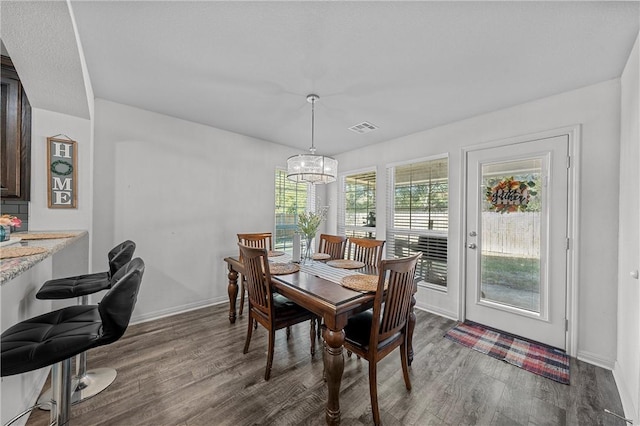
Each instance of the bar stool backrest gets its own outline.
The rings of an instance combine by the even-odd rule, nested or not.
[[[136,248],[136,244],[132,240],[127,240],[115,246],[108,254],[109,268],[110,277],[114,276],[117,271],[122,267],[128,263],[133,257]]]
[[[102,334],[99,345],[105,345],[113,342],[119,339],[124,333],[128,325],[137,300],[137,297],[145,267],[144,262],[139,258],[135,258],[118,270],[118,271],[112,278],[112,284],[110,289],[102,299],[98,306],[99,313],[102,321]]]

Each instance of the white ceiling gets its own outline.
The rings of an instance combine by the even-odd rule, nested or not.
[[[316,144],[319,153],[332,155],[521,103],[619,77],[639,30],[639,2],[402,2],[380,1],[375,2],[171,1],[71,1],[95,96],[305,150],[310,146],[310,108],[305,95],[315,93],[321,97],[316,106]],[[375,124],[380,129],[362,136],[346,129],[365,120]]]

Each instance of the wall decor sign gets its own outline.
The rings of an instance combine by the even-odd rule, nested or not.
[[[486,199],[490,204],[490,209],[502,213],[509,213],[519,211],[525,211],[530,201],[530,197],[538,193],[533,189],[536,183],[532,181],[522,181],[516,180],[512,177],[505,177],[496,184],[491,183],[487,188],[485,193]]]
[[[57,135],[52,137],[47,138],[48,196],[48,208],[77,208],[77,143],[69,138],[65,135]],[[64,136],[64,139],[57,137]]]

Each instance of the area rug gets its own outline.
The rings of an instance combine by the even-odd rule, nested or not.
[[[564,384],[569,384],[569,356],[562,351],[542,344],[533,342],[468,321],[458,325],[447,332],[445,337],[477,351],[506,362],[536,374]]]

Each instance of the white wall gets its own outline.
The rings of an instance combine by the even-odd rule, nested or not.
[[[37,108],[32,108],[31,172],[31,198],[29,206],[29,230],[90,230],[92,215],[92,163],[91,159],[92,141],[92,125],[90,120]],[[47,138],[63,133],[77,142],[77,153],[78,157],[77,170],[78,188],[76,209],[49,209],[47,198],[47,151],[46,146]]]
[[[355,170],[375,165],[378,171],[377,199],[382,203],[386,198],[386,164],[448,152],[450,162],[450,250],[448,275],[449,281],[448,293],[420,288],[417,297],[417,306],[455,318],[459,318],[460,308],[460,239],[459,226],[461,218],[461,149],[467,146],[574,125],[581,124],[581,183],[579,228],[580,232],[578,289],[579,300],[577,348],[579,357],[593,363],[612,368],[616,355],[616,314],[617,298],[616,289],[618,217],[616,207],[618,203],[619,158],[620,86],[619,80],[612,80],[577,90],[476,117],[347,153],[338,156],[340,171]],[[377,234],[385,235],[386,212],[378,207]],[[332,205],[336,205],[337,196],[335,183],[329,194]]]
[[[638,164],[640,164],[640,131],[639,127],[640,107],[640,47],[637,39],[621,79],[621,139],[620,162],[620,200],[619,204],[620,220],[619,234],[618,317],[618,353],[614,373],[625,411],[626,417],[634,419],[634,424],[640,424],[640,281],[632,277],[630,273],[640,268],[640,175]]]
[[[228,301],[225,256],[238,254],[236,233],[270,231],[274,230],[274,173],[276,166],[285,166],[287,157],[295,153],[292,149],[233,133],[98,99],[95,104],[94,249],[94,270],[105,263],[106,253],[112,246],[127,238],[137,243],[136,255],[146,262],[146,270],[133,321],[139,321],[209,304]]]

